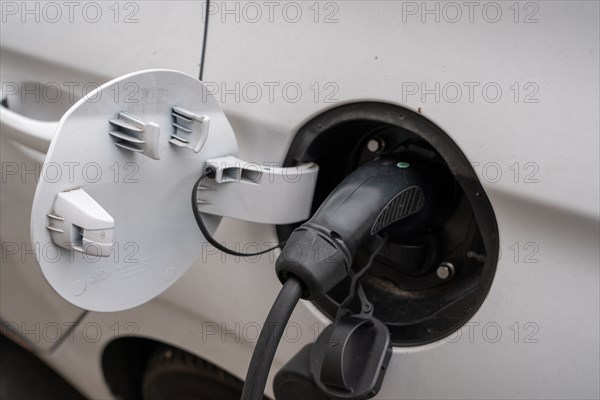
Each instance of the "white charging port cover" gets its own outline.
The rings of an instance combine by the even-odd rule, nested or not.
[[[117,311],[135,307],[159,295],[183,274],[200,256],[205,242],[192,215],[191,196],[194,183],[201,174],[204,162],[209,159],[237,153],[237,146],[232,128],[217,102],[200,81],[180,72],[165,70],[151,70],[133,73],[104,84],[77,103],[62,117],[47,154],[34,199],[31,221],[32,240],[38,262],[48,282],[66,300],[84,309],[96,311]],[[220,217],[208,216],[206,222],[210,229],[214,229]]]

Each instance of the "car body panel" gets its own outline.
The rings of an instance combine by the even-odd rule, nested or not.
[[[319,2],[317,17],[313,3],[299,3],[303,17],[282,13],[286,3],[275,9],[271,18],[264,3],[260,21],[244,13],[242,3],[231,2],[228,11],[219,1],[210,12],[203,80],[213,88],[236,133],[241,158],[257,162],[282,162],[293,136],[306,121],[325,110],[347,102],[370,100],[391,102],[420,112],[448,133],[472,162],[494,208],[499,227],[501,254],[491,291],[480,309],[460,331],[434,344],[395,349],[379,398],[597,398],[600,394],[598,374],[600,294],[598,241],[599,206],[598,61],[598,2],[538,2],[531,8],[521,3],[517,17],[511,3],[496,3],[503,15],[496,23],[488,3],[478,3],[470,21],[467,7],[458,2],[464,16],[454,23],[450,14],[426,14],[424,8],[444,10],[444,2]],[[116,337],[129,335],[132,331],[120,329],[131,322],[137,336],[153,338],[185,349],[244,379],[258,327],[262,324],[280,285],[274,273],[275,254],[245,259],[210,251],[160,297],[136,309],[118,313],[89,313],[74,331],[74,338],[43,358],[89,396],[108,396],[99,362],[104,346]],[[304,345],[313,341],[328,320],[310,303],[301,302],[291,318],[291,328],[280,345],[270,377]],[[275,227],[224,219],[215,236],[225,243],[276,242]],[[99,339],[88,336],[97,326],[101,326]],[[463,90],[460,99],[454,98],[457,85]],[[2,302],[3,311],[18,304]],[[149,58],[143,67],[158,66]],[[82,68],[98,74],[94,66]],[[501,88],[499,99],[492,91]]]

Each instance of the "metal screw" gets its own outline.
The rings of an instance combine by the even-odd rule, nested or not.
[[[450,278],[454,273],[454,267],[452,263],[448,262],[442,262],[436,271],[436,274],[439,279],[445,280]]]
[[[385,145],[385,144],[382,139],[378,138],[379,139],[373,139],[369,140],[367,144],[367,148],[370,152],[375,153],[382,151]]]

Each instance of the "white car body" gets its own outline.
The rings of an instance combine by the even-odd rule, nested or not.
[[[393,2],[389,1],[305,2],[167,2],[78,3],[70,16],[67,4],[56,3],[61,16],[41,2],[2,2],[0,79],[4,93],[25,82],[57,83],[64,88],[70,84],[77,98],[106,81],[139,69],[170,68],[198,77],[213,90],[235,131],[241,159],[257,162],[282,162],[295,133],[307,120],[336,105],[363,100],[388,101],[420,112],[447,132],[471,161],[491,202],[498,222],[501,254],[490,293],[471,321],[450,337],[428,345],[396,348],[378,399],[505,398],[598,398],[600,289],[599,244],[599,2],[549,2]],[[139,307],[115,313],[86,312],[64,301],[46,282],[32,255],[29,222],[36,182],[45,155],[34,142],[14,139],[14,129],[37,128],[43,142],[45,125],[2,106],[2,149],[0,313],[6,335],[27,340],[28,346],[84,394],[95,399],[114,397],[105,381],[101,360],[105,346],[119,337],[131,335],[173,345],[206,360],[244,380],[258,331],[281,285],[274,272],[274,254],[246,260],[219,253],[207,254],[159,297]],[[328,320],[312,303],[302,301],[291,317],[294,327],[280,344],[270,377],[305,344],[311,343]],[[275,226],[223,219],[216,236],[227,243],[277,242]],[[57,121],[68,104],[50,119]],[[95,20],[96,5],[103,15]],[[44,98],[33,101],[43,108]]]

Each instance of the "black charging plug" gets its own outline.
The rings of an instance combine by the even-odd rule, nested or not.
[[[311,219],[293,231],[276,262],[277,275],[284,285],[264,324],[276,330],[262,329],[253,354],[241,400],[251,400],[262,397],[269,370],[284,327],[300,297],[310,300],[319,299],[350,275],[353,258],[358,248],[367,242],[369,238],[393,224],[402,220],[401,229],[408,233],[419,231],[430,224],[439,208],[435,200],[443,197],[436,193],[435,177],[431,176],[425,163],[413,158],[383,157],[363,165],[342,181],[322,204]],[[346,316],[327,328],[312,347],[311,360],[312,381],[327,398],[354,400],[371,398],[379,390],[391,352],[390,336],[387,327],[368,313],[355,316]],[[351,358],[357,363],[347,364]]]
[[[389,226],[401,220],[412,231],[417,230],[429,221],[435,207],[433,203],[435,189],[424,172],[425,164],[416,159],[402,160],[391,158],[379,158],[362,166],[342,181],[323,203],[311,219],[292,232],[276,263],[276,271],[280,280],[284,282],[292,275],[301,282],[304,288],[303,299],[314,300],[323,296],[348,276],[356,250],[367,242],[369,238]]]

